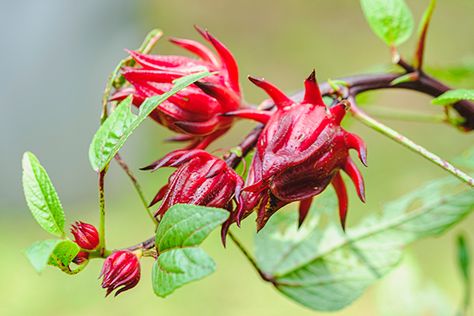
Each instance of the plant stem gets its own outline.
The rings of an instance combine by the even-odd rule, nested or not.
[[[106,252],[105,229],[105,201],[104,180],[106,172],[106,169],[98,173],[98,178],[99,208],[100,212],[99,227],[99,249],[102,256]]]
[[[118,80],[121,68],[129,63],[133,63],[133,59],[129,56],[120,61],[115,68],[110,74],[107,81],[103,94],[102,99],[102,111],[100,121],[102,125],[108,116],[108,112],[107,107],[109,100],[110,94],[116,83],[115,88],[119,88],[125,84],[125,80],[117,84],[116,84],[117,78]],[[156,44],[156,43],[162,35],[162,30],[154,29],[148,33],[144,41],[138,50],[139,51],[145,54],[149,53],[153,48]]]
[[[472,187],[474,187],[474,179],[468,175],[441,158],[394,130],[371,117],[357,107],[353,98],[352,97],[350,110],[354,117],[360,121],[365,125],[386,136],[416,153],[422,156],[428,160],[444,169],[452,174]]]
[[[259,274],[263,280],[270,282],[274,284],[275,284],[275,280],[269,275],[267,274],[259,268],[256,261],[243,245],[238,239],[232,232],[230,229],[227,234],[241,252],[244,255],[254,268]]]
[[[370,116],[385,119],[405,121],[421,122],[430,123],[442,123],[446,121],[445,116],[443,115],[435,115],[420,113],[400,111],[387,108],[379,107],[371,107],[369,111],[368,111]]]
[[[148,215],[152,221],[156,224],[158,224],[157,220],[153,215],[148,206],[148,203],[144,195],[142,188],[137,179],[131,171],[127,164],[125,162],[118,153],[117,153],[114,158],[119,165],[124,171],[130,179]]]

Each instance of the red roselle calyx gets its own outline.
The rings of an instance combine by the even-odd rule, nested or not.
[[[140,264],[137,255],[129,251],[118,251],[111,254],[104,262],[100,277],[103,277],[102,284],[102,288],[106,289],[106,296],[116,289],[118,289],[114,296],[116,296],[122,292],[132,288],[136,286],[140,279]]]
[[[277,108],[273,113],[253,110],[242,110],[226,114],[255,120],[266,124],[258,140],[256,150],[240,200],[240,206],[234,214],[237,223],[254,209],[258,208],[257,224],[259,230],[263,227],[273,213],[290,202],[299,201],[299,220],[300,226],[309,211],[314,196],[319,194],[331,183],[335,189],[339,202],[339,214],[342,226],[345,227],[348,201],[346,188],[340,173],[340,169],[347,173],[354,183],[360,199],[365,202],[364,184],[362,176],[349,155],[349,149],[356,149],[362,162],[366,166],[366,148],[364,142],[357,136],[344,130],[340,125],[349,104],[345,101],[327,109],[324,103],[313,72],[305,81],[305,95],[303,101],[299,103],[290,99],[272,84],[262,79],[249,78],[253,83],[264,90],[273,100]]]
[[[210,154],[202,150],[178,150],[170,153],[163,158],[159,160],[142,170],[156,170],[164,166],[177,167],[177,170],[170,176],[167,184],[158,191],[150,206],[162,200],[162,202],[155,215],[156,216],[161,216],[172,206],[178,203],[199,205],[223,208],[232,211],[233,207],[232,202],[233,198],[239,200],[240,191],[244,183],[243,179],[231,168],[227,165],[225,161]]]
[[[99,245],[99,235],[97,229],[93,225],[78,221],[71,226],[71,232],[74,237],[75,242],[83,249],[92,250],[96,249]]]
[[[121,73],[133,87],[123,89],[114,94],[112,100],[119,100],[133,93],[133,102],[137,107],[148,97],[162,94],[172,88],[172,81],[183,76],[203,71],[217,72],[217,74],[205,78],[201,81],[184,89],[158,106],[150,115],[154,120],[174,131],[183,134],[171,139],[177,141],[192,141],[190,148],[197,148],[204,149],[214,140],[226,132],[232,124],[232,118],[221,116],[220,114],[238,109],[241,103],[241,98],[237,63],[229,50],[213,36],[206,31],[196,28],[204,39],[212,45],[217,52],[217,56],[205,46],[198,42],[192,40],[171,38],[171,42],[197,55],[198,59],[181,56],[151,55],[144,54],[134,51],[129,51],[130,55],[141,67],[125,67]]]

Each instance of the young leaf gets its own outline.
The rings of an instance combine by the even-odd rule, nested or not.
[[[95,134],[89,149],[89,158],[92,168],[98,172],[103,171],[123,145],[128,138],[132,133],[158,105],[165,101],[172,96],[188,86],[201,79],[212,74],[208,72],[199,72],[201,73],[192,74],[175,80],[172,89],[161,95],[154,96],[146,99],[139,109],[138,115],[132,113],[131,108],[132,97],[130,96],[123,100],[112,114],[108,117]]]
[[[214,229],[228,218],[229,212],[223,209],[183,204],[178,204],[171,207],[165,214],[157,230],[155,243],[158,255],[158,257],[154,264],[152,274],[152,281],[155,294],[161,297],[164,297],[170,294],[176,289],[187,283],[200,279],[212,273],[215,269],[215,263],[205,252],[198,247],[202,242],[210,233]]]
[[[64,228],[65,218],[63,209],[55,189],[47,173],[33,153],[29,152],[25,152],[22,161],[23,175],[22,180],[25,197],[29,208],[33,216],[42,228],[48,232],[59,237],[64,236]]]
[[[75,242],[68,240],[62,240],[55,248],[49,259],[48,264],[57,267],[68,274],[72,272],[69,266],[80,250],[80,248]]]
[[[418,32],[418,40],[417,47],[415,52],[414,61],[414,67],[417,69],[421,69],[423,65],[424,53],[425,46],[427,34],[431,19],[436,4],[436,0],[430,0],[430,4],[425,11],[419,25]]]
[[[459,89],[455,90],[450,90],[442,94],[436,98],[432,100],[432,104],[437,105],[447,105],[455,103],[459,101],[464,100],[474,101],[474,91],[472,88],[471,90],[467,89]]]
[[[424,237],[438,235],[459,221],[474,209],[474,196],[472,189],[464,189],[454,178],[434,182],[396,201],[386,205],[383,218],[379,219],[369,218],[356,228],[348,230],[345,235],[336,227],[331,226],[323,231],[316,229],[317,221],[312,218],[303,229],[296,230],[296,211],[289,214],[279,212],[274,215],[267,225],[256,237],[256,257],[258,264],[264,272],[272,277],[278,290],[294,300],[314,310],[333,311],[345,307],[361,295],[365,289],[394,268],[401,259],[403,247],[414,241]],[[286,219],[281,216],[290,217]]]
[[[59,267],[63,270],[64,267],[68,267],[69,265],[80,250],[77,244],[69,240],[63,240],[56,239],[52,240],[47,240],[35,242],[25,251],[26,255],[33,266],[38,273],[42,272],[48,264]]]
[[[376,35],[380,38],[389,46],[398,46],[407,40],[412,35],[414,24],[413,17],[411,12],[404,0],[361,0],[361,6],[364,14],[369,25]]]

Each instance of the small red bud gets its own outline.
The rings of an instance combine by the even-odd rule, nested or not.
[[[78,265],[82,264],[83,263],[88,260],[89,256],[89,254],[88,252],[80,251],[73,260],[74,263]]]
[[[117,251],[110,255],[104,262],[100,277],[103,277],[102,284],[102,288],[107,289],[106,296],[116,289],[118,289],[114,296],[116,296],[122,292],[132,288],[136,286],[140,279],[140,265],[138,257],[133,253],[129,251]]]
[[[97,248],[99,244],[99,237],[97,229],[93,225],[78,221],[72,225],[71,229],[71,233],[73,234],[75,242],[82,248],[89,250],[93,250]]]
[[[219,41],[205,30],[196,28],[202,36],[214,49],[215,53],[201,43],[192,40],[172,38],[170,42],[188,51],[197,57],[142,54],[135,51],[128,51],[138,66],[122,68],[122,75],[130,83],[130,87],[120,89],[112,96],[112,100],[121,100],[131,94],[133,95],[133,104],[138,107],[149,97],[162,94],[171,89],[174,80],[187,75],[203,71],[216,72],[212,75],[182,90],[161,104],[149,116],[158,123],[170,129],[183,135],[191,136],[191,145],[187,148],[195,148],[204,149],[213,141],[224,134],[231,126],[234,118],[222,116],[221,114],[239,109],[241,104],[241,96],[237,64],[231,52]]]

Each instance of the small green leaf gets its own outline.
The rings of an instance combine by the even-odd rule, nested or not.
[[[63,240],[56,239],[52,240],[37,241],[26,250],[26,255],[33,266],[38,273],[42,272],[48,264],[58,267],[62,270],[69,265],[80,250],[77,244],[69,240]]]
[[[437,105],[447,105],[455,103],[459,101],[464,100],[474,101],[474,90],[472,89],[459,89],[455,90],[450,90],[442,94],[436,98],[432,100],[432,104]]]
[[[33,216],[42,228],[48,232],[59,237],[64,236],[64,228],[65,218],[63,209],[55,189],[47,173],[38,160],[35,155],[30,152],[25,152],[22,161],[23,175],[22,179],[25,198],[28,206]]]
[[[123,100],[112,114],[108,117],[95,134],[89,149],[89,158],[92,168],[98,172],[103,171],[123,145],[128,138],[133,132],[146,118],[156,107],[165,101],[170,97],[197,81],[213,74],[208,72],[199,72],[201,73],[192,74],[175,80],[172,89],[161,95],[154,96],[146,99],[139,109],[138,115],[132,113],[131,106],[132,97],[130,96]]]
[[[407,73],[396,78],[390,82],[391,87],[392,86],[403,83],[415,81],[418,77],[419,76],[415,73]]]
[[[153,267],[152,277],[152,281],[155,294],[161,297],[165,297],[181,286],[188,283],[202,278],[212,273],[215,269],[215,263],[205,252],[198,247],[211,231],[224,222],[229,217],[229,212],[223,209],[185,204],[177,204],[172,207],[166,212],[161,221],[156,233],[156,246],[158,257]]]
[[[388,46],[398,46],[407,40],[412,35],[414,24],[413,17],[411,12],[404,0],[361,0],[361,6],[364,14],[371,28],[377,36],[383,40]]]
[[[358,226],[347,230],[345,235],[339,227],[329,226],[323,231],[318,224],[318,219],[313,212],[309,214],[309,221],[298,231],[296,226],[297,216],[296,212],[287,213],[277,212],[256,237],[256,257],[259,267],[274,280],[276,288],[281,292],[296,301],[312,309],[322,311],[331,311],[338,310],[348,305],[360,296],[372,284],[397,266],[402,256],[402,250],[406,245],[424,237],[439,235],[461,220],[474,209],[474,195],[472,189],[467,189],[454,179],[446,179],[431,183],[420,189],[411,193],[400,199],[385,206],[383,218],[369,217]],[[329,205],[325,208],[333,207],[332,212],[336,212],[335,207]],[[319,211],[325,209],[318,206]]]
[[[413,65],[416,70],[422,68],[423,64],[425,45],[428,29],[434,9],[436,4],[436,0],[431,0],[429,5],[425,11],[419,25],[418,30],[418,40],[417,47],[415,52],[414,61]]]
[[[68,240],[63,240],[56,246],[54,250],[49,259],[48,264],[55,266],[68,273],[70,272],[69,265],[76,256],[80,250],[80,248],[75,242]]]
[[[229,217],[229,212],[223,209],[185,204],[175,204],[165,214],[162,219],[156,233],[156,240],[155,244],[159,254],[170,249],[197,246],[208,236],[210,232],[225,221]]]
[[[170,294],[176,289],[190,282],[204,278],[214,272],[216,267],[214,261],[201,249],[196,247],[190,248],[174,249],[161,254],[154,263],[152,273],[153,287],[155,294],[161,297],[165,297]]]

